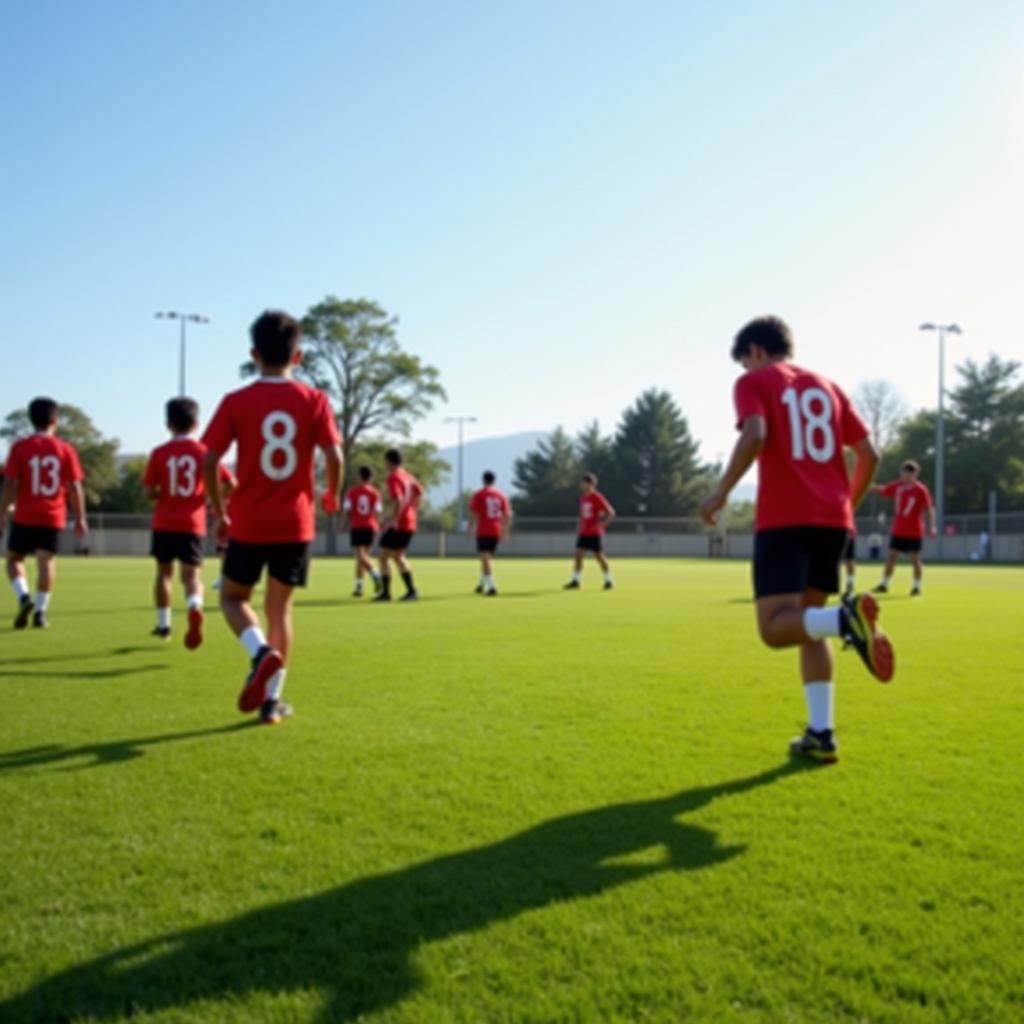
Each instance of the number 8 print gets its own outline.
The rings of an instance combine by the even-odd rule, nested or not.
[[[297,426],[293,417],[285,411],[274,411],[265,417],[261,426],[261,433],[265,442],[260,455],[260,464],[262,472],[271,480],[280,481],[285,480],[295,472],[298,461],[298,454],[292,443],[297,435]],[[283,453],[283,464],[277,465],[277,453]]]

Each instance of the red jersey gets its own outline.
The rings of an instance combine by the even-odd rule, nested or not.
[[[497,487],[487,486],[474,493],[469,504],[470,510],[477,518],[476,536],[484,538],[501,538],[504,523],[510,512],[509,498]]]
[[[153,450],[149,458],[143,479],[143,485],[158,491],[152,526],[154,531],[178,532],[205,535],[207,527],[206,494],[203,476],[203,461],[207,450],[200,442],[188,435],[174,438]],[[233,482],[233,475],[221,464],[219,474],[220,483]]]
[[[894,516],[892,528],[892,535],[897,537],[919,539],[924,538],[924,517],[926,510],[932,507],[932,497],[927,487],[919,481],[907,484],[900,481],[895,481],[884,486],[881,490],[882,496],[894,498]]]
[[[3,475],[18,482],[13,521],[19,525],[62,529],[67,525],[67,488],[84,477],[76,450],[64,440],[44,433],[38,433],[14,442],[9,451]]]
[[[341,443],[327,396],[324,392],[288,378],[263,378],[224,397],[203,435],[202,444],[221,457],[234,441],[237,445],[237,486],[231,497],[229,538],[245,543],[258,544],[298,543],[311,541],[315,534],[314,481],[314,449]]]
[[[595,490],[581,496],[579,508],[579,535],[584,536],[602,536],[605,532],[604,524],[599,517],[601,512],[612,513],[612,506],[600,492]]]
[[[379,491],[370,484],[359,484],[350,488],[346,494],[344,500],[343,507],[348,515],[351,529],[371,529],[375,532],[379,532],[380,526],[378,517],[382,509]]]
[[[759,475],[756,522],[756,530],[796,526],[815,526],[851,529],[853,524],[849,478],[843,449],[867,437],[870,432],[844,393],[828,379],[783,361],[744,374],[735,383],[734,396],[738,429],[753,414],[764,418],[768,432],[758,460]]]
[[[417,528],[417,511],[423,492],[423,487],[416,478],[402,467],[396,467],[389,475],[387,481],[388,493],[400,508],[404,507],[397,517],[396,529],[400,531],[415,532]]]

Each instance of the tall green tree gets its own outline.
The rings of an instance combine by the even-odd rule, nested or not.
[[[599,423],[595,420],[584,427],[576,436],[575,445],[580,476],[584,472],[592,472],[598,477],[600,489],[608,495],[617,489],[617,475],[615,461],[614,439],[601,432]]]
[[[57,435],[72,444],[77,450],[85,476],[84,489],[88,507],[101,507],[103,494],[118,483],[118,470],[116,459],[119,443],[117,439],[104,437],[88,415],[80,408],[71,404],[60,404],[59,409],[59,419]],[[17,409],[8,414],[0,428],[0,438],[10,443],[31,434],[34,429],[28,417],[27,409]]]
[[[152,511],[152,504],[146,496],[142,481],[148,459],[144,456],[134,456],[122,461],[117,468],[117,481],[103,492],[101,499],[101,508],[105,512],[142,515]]]
[[[438,447],[430,441],[395,443],[390,441],[366,439],[351,452],[351,471],[353,476],[360,465],[369,465],[375,472],[374,484],[383,492],[388,469],[384,456],[388,448],[397,447],[402,453],[404,467],[417,478],[426,490],[438,486],[451,468],[448,462],[438,456]]]
[[[577,450],[572,438],[559,426],[551,435],[540,440],[535,448],[514,463],[513,483],[517,494],[513,502],[516,514],[530,516],[561,516],[574,515],[579,496],[580,463]]]

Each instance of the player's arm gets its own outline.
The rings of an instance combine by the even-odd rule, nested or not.
[[[929,535],[936,538],[938,532],[937,527],[937,518],[934,504],[929,493],[928,496],[927,513],[929,521]]]
[[[3,484],[2,495],[0,495],[0,531],[6,530],[8,523],[8,518],[10,510],[16,501],[18,489],[18,481],[16,477],[10,476],[5,476]]]
[[[865,436],[852,446],[856,456],[851,483],[851,500],[852,506],[855,510],[867,494],[879,490],[871,485],[880,460],[878,451],[869,436]]]
[[[222,488],[219,469],[221,454],[212,450],[207,450],[203,460],[203,477],[207,496],[218,524],[226,522],[226,511],[225,494]]]
[[[341,486],[344,467],[344,458],[340,443],[321,446],[326,462],[326,485],[325,490],[321,497],[321,503],[325,513],[331,515],[338,512]]]
[[[513,515],[510,504],[506,503],[504,513],[502,518],[501,535],[503,539],[507,539],[510,533],[512,519]]]
[[[700,505],[700,516],[708,524],[713,526],[716,522],[718,513],[725,505],[732,490],[755,462],[763,447],[767,436],[767,424],[763,415],[753,413],[744,419],[739,437],[732,452],[728,463],[714,490]]]
[[[89,529],[85,504],[84,490],[81,480],[74,480],[69,487],[69,496],[75,520],[75,534],[79,537],[85,536]]]
[[[599,520],[603,526],[608,526],[616,516],[616,511],[612,505],[606,502],[605,507],[602,508],[598,515]]]

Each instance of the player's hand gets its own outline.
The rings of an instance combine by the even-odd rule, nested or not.
[[[74,533],[76,537],[80,539],[85,537],[89,532],[89,526],[87,521],[83,519],[84,520],[76,520],[74,528]]]
[[[700,518],[708,525],[716,525],[718,514],[725,506],[726,502],[726,498],[717,491],[702,501],[699,508]]]
[[[325,514],[329,515],[334,515],[338,513],[340,507],[337,494],[334,492],[325,490],[321,496],[321,506]]]
[[[939,535],[936,527],[931,527],[929,531],[929,535],[931,538],[935,538]]]
[[[226,514],[217,520],[215,531],[215,537],[217,545],[226,548],[229,538],[229,530],[231,523],[230,517]]]

